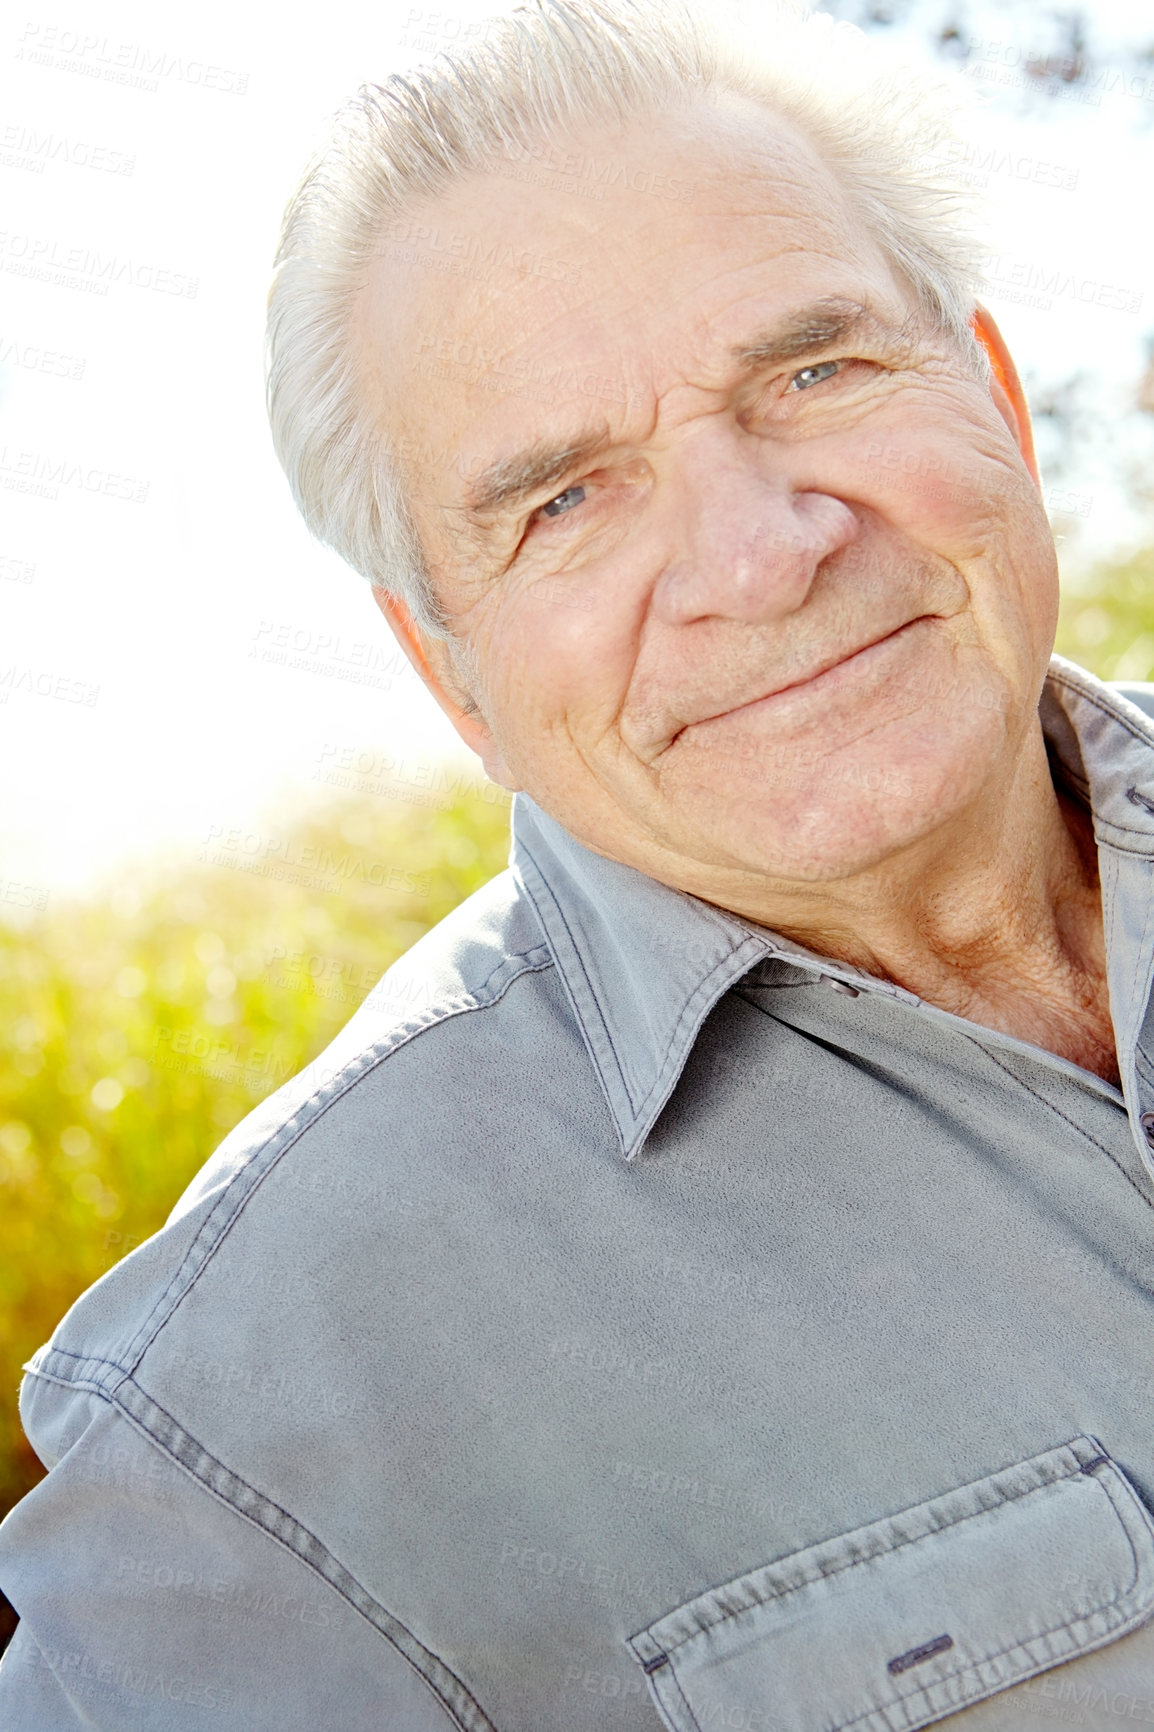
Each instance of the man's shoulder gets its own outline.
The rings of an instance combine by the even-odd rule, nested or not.
[[[1154,683],[1144,682],[1110,682],[1110,689],[1124,697],[1142,711],[1148,717],[1154,721]]]
[[[296,1141],[351,1102],[369,1079],[388,1087],[394,1071],[386,1063],[405,1053],[404,1089],[411,1090],[415,1069],[434,1091],[445,1056],[441,1036],[457,1018],[498,1007],[517,978],[550,969],[554,962],[537,918],[511,872],[505,871],[482,887],[437,924],[390,967],[327,1048],[263,1102],[238,1125],[180,1198],[169,1220],[175,1220],[203,1198],[232,1183],[257,1149],[276,1139]],[[469,1018],[470,1039],[483,1038],[475,1017]]]
[[[515,1104],[523,1115],[541,1095],[529,1073],[556,1065],[560,1054],[580,1048],[580,1036],[567,1013],[540,924],[511,873],[504,872],[458,907],[396,962],[327,1049],[238,1124],[180,1197],[166,1225],[80,1298],[30,1367],[41,1376],[107,1393],[138,1364],[194,1287],[212,1290],[215,1302],[274,1300],[259,1284],[291,1281],[293,1267],[309,1261],[326,1238],[335,1258],[345,1227],[372,1219],[387,1229],[411,1227],[476,1139],[479,1094],[502,1116]],[[233,1235],[245,1242],[244,1286],[223,1294],[213,1276],[233,1261],[221,1249]]]
[[[503,1005],[514,982],[552,968],[553,959],[536,916],[508,870],[478,890],[426,934],[389,969],[326,1049],[242,1120],[198,1174],[174,1208],[169,1224],[236,1185],[257,1157],[267,1161],[317,1135],[329,1140],[348,1117],[358,1115],[360,1097],[369,1092],[378,1108],[388,1105],[393,1140],[417,1129],[440,1095],[447,1110],[467,1109],[454,1072],[454,1056],[493,1042],[478,1015]],[[506,1006],[507,1014],[516,1016],[516,1002]]]

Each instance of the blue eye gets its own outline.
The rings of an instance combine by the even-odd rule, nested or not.
[[[555,517],[563,514],[583,502],[586,496],[586,490],[581,486],[577,485],[569,488],[544,505],[541,509],[544,515]]]
[[[831,360],[816,364],[803,369],[793,377],[791,384],[799,390],[805,389],[830,377],[838,370],[839,362]]]

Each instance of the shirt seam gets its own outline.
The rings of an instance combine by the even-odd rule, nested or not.
[[[1042,1105],[1073,1129],[1110,1161],[1147,1206],[1154,1211],[1154,1201],[1144,1192],[1124,1166],[1104,1143],[1100,1142],[1096,1137],[1004,1064],[976,1037],[966,1034],[965,1038],[978,1048],[995,1066]]]
[[[416,1038],[458,1015],[474,1010],[492,1008],[518,978],[556,965],[546,946],[539,946],[503,959],[479,987],[436,1012],[429,1012],[419,1027],[404,1024],[348,1061],[339,1088],[335,1079],[315,1092],[250,1153],[206,1215],[186,1253],[148,1315],[124,1349],[125,1376],[136,1371],[154,1341],[195,1286],[266,1177],[295,1143],[352,1089],[381,1064]],[[486,997],[493,981],[504,972],[508,976]],[[317,1102],[324,1087],[336,1090],[328,1099]],[[267,1157],[261,1170],[253,1172],[262,1157]]]
[[[581,950],[578,945],[563,907],[523,836],[518,839],[519,848],[548,893],[577,963],[586,992],[595,1009],[607,1048],[612,1057],[631,1115],[636,1119],[637,1111],[632,1084],[589,976]],[[566,970],[557,962],[586,1047],[599,1075],[603,1074],[603,1067],[586,1024],[586,1019],[569,985]],[[548,925],[540,909],[538,896],[522,871],[518,873],[548,942]],[[617,1116],[610,1098],[609,1104],[615,1120]]]
[[[1047,677],[1048,681],[1063,687],[1092,705],[1103,715],[1123,727],[1136,741],[1150,749],[1152,742],[1146,733],[1138,729],[1125,716],[1121,715],[1111,706],[1103,702],[1098,694],[1071,677],[1063,670],[1055,670],[1051,664]]]
[[[1096,694],[1062,672],[1057,672],[1051,667],[1047,677],[1049,681],[1094,707],[1104,718],[1120,726],[1139,744],[1150,750],[1151,741],[1148,735],[1106,703]],[[1141,837],[1147,845],[1143,848],[1125,847],[1109,838],[1101,838],[1120,852],[1139,854],[1149,859],[1151,852],[1149,832],[1138,826],[1123,825],[1092,811],[1096,832],[1105,827],[1125,836]],[[1090,778],[1086,776],[1077,779],[1089,794]],[[1068,775],[1073,774],[1063,762],[1063,767]]]
[[[317,1575],[378,1633],[419,1676],[460,1732],[498,1732],[495,1725],[451,1667],[417,1637],[400,1618],[386,1608],[306,1525],[214,1456],[126,1371],[112,1392],[87,1378],[63,1378],[34,1371],[30,1374],[76,1389],[84,1389],[105,1401],[191,1479],[232,1514],[249,1523]],[[211,1477],[200,1471],[178,1449],[171,1446],[144,1414],[163,1416],[166,1431],[184,1444],[187,1452],[210,1464],[218,1472]],[[221,1477],[245,1492],[254,1506],[248,1510],[227,1494],[219,1482]],[[441,1672],[462,1699],[457,1705],[436,1680],[435,1673]],[[92,1356],[87,1363],[124,1371],[115,1362]],[[131,1406],[119,1394],[127,1386],[139,1399]],[[271,1517],[279,1517],[295,1531],[290,1538]],[[463,1719],[457,1707],[468,1709]],[[433,1662],[429,1669],[420,1661]]]
[[[1148,896],[1143,899],[1143,924],[1141,937],[1134,949],[1134,961],[1130,995],[1132,1004],[1140,1003],[1139,994],[1140,974],[1145,969],[1148,983],[1150,964],[1147,943],[1150,921],[1150,900]],[[1113,930],[1117,922],[1119,897],[1114,896],[1114,917],[1111,924]],[[1147,1003],[1149,998],[1149,989],[1145,995]]]
[[[819,1569],[817,1575],[771,1596],[723,1613],[699,1629],[692,1631],[678,1641],[662,1648],[667,1656],[672,1656],[677,1650],[698,1637],[749,1611],[761,1609],[768,1605],[779,1604],[804,1588],[813,1586],[818,1581],[826,1581],[850,1570],[858,1568],[881,1557],[889,1557],[904,1549],[953,1530],[970,1520],[993,1514],[998,1510],[1063,1482],[1083,1476],[1081,1464],[1063,1472],[1055,1473],[1054,1477],[1002,1496],[996,1504],[969,1511],[931,1530],[886,1546],[868,1558],[856,1557],[831,1569]],[[1135,1579],[1125,1590],[1121,1590],[1098,1610],[1107,1609],[1134,1589],[1140,1574],[1140,1564],[1128,1531],[1122,1523],[1135,1564]],[[1113,1502],[1100,1484],[1088,1475],[1114,1510]],[[787,1557],[777,1561],[783,1564],[790,1562]],[[719,1590],[707,1590],[705,1597]],[[759,1574],[761,1570],[756,1570],[751,1574]],[[774,1568],[770,1565],[761,1568]]]
[[[767,944],[755,933],[744,933],[738,938],[725,933],[729,946],[697,984],[686,1000],[656,1062],[654,1079],[643,1095],[637,1095],[641,1085],[625,1065],[562,904],[523,836],[518,839],[518,849],[548,894],[564,932],[618,1078],[628,1109],[628,1123],[623,1123],[603,1061],[563,965],[552,951],[588,1055],[599,1079],[626,1159],[636,1152],[639,1132],[644,1131],[655,1100],[660,1106],[672,1087],[670,1075],[679,1052],[684,1063],[691,1043],[690,1032],[702,1022],[711,1002],[710,995],[717,976],[726,972],[745,952],[749,959],[735,975],[732,984],[764,957]],[[524,871],[515,868],[549,943],[549,930],[536,894]]]
[[[635,1123],[641,1123],[654,1098],[668,1082],[671,1056],[678,1046],[686,1048],[685,1058],[688,1054],[685,1033],[686,1026],[696,1018],[699,1028],[707,1012],[701,1009],[702,1005],[712,1008],[709,996],[718,973],[724,971],[747,946],[755,946],[762,950],[762,941],[753,933],[734,946],[699,983],[687,1001],[662,1054],[656,1079],[636,1110]],[[736,974],[727,991],[739,985],[747,971],[743,970]],[[756,966],[759,956],[749,962],[749,967]]]
[[[1123,1597],[1119,1592],[1110,1600],[1103,1602],[1087,1613],[1078,1613],[1047,1629],[1013,1643],[992,1653],[984,1653],[969,1663],[943,1675],[934,1681],[935,1687],[979,1674],[979,1668],[1018,1652],[1025,1652],[1033,1670],[1009,1681],[1014,1684],[1048,1669],[1056,1662],[1051,1660],[1039,1666],[1028,1651],[1031,1644],[1048,1639],[1064,1631],[1071,1633],[1075,1624],[1084,1623],[1109,1613]],[[872,1709],[830,1728],[830,1732],[846,1732],[891,1707],[905,1707],[920,1696],[926,1698],[929,1708],[935,1705],[928,1700],[931,1685],[918,1685],[905,1695],[899,1695],[880,1709]],[[982,1695],[972,1697],[957,1707],[951,1706],[948,1712],[953,1713],[1001,1692],[1008,1684],[999,1683],[993,1690],[984,1690]],[[1065,1659],[1080,1657],[1076,1654]]]

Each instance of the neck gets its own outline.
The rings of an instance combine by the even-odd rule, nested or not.
[[[987,794],[980,809],[966,811],[928,842],[909,849],[904,857],[833,886],[812,887],[777,910],[742,910],[808,948],[900,985],[933,1004],[1061,1055],[1118,1085],[1119,1077],[1107,992],[1105,947],[1096,851],[1090,815],[1054,786],[1039,727],[1019,763],[1011,787]]]

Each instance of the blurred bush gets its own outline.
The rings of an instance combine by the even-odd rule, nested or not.
[[[1097,566],[1083,579],[1065,579],[1056,648],[1059,652],[1107,680],[1154,681],[1154,546],[1121,561]]]
[[[319,1052],[365,998],[386,968],[424,932],[507,863],[508,797],[492,787],[436,811],[354,799],[280,829],[220,836],[220,847],[190,866],[123,881],[102,897],[46,909],[21,926],[0,927],[0,1514],[43,1474],[20,1429],[15,1399],[22,1362],[46,1339],[76,1296],[163,1223],[183,1189],[220,1140],[251,1108]]]

